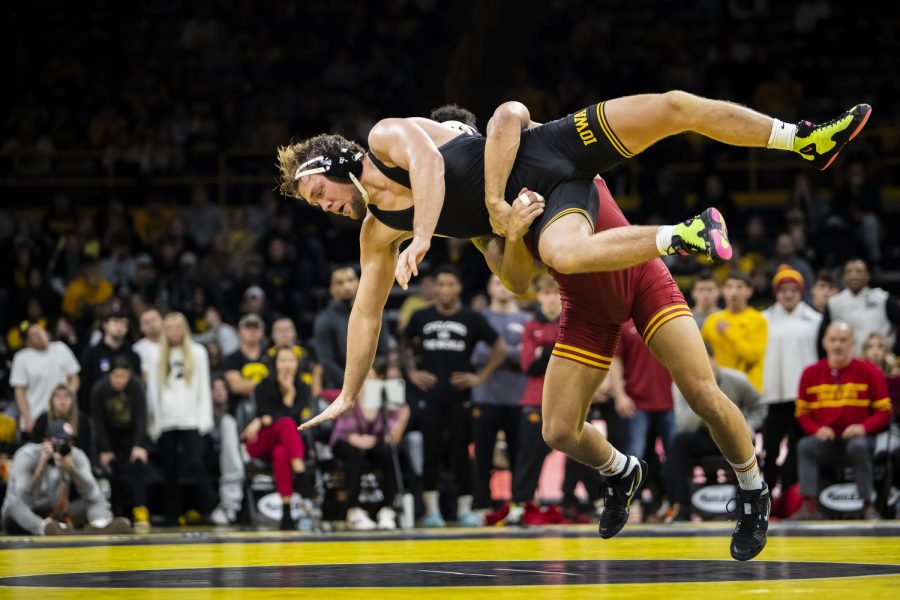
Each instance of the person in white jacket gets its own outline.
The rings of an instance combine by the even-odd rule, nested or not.
[[[184,315],[174,312],[165,316],[160,344],[153,428],[151,434],[158,442],[165,479],[165,511],[168,524],[177,524],[181,506],[179,475],[193,476],[197,496],[189,504],[207,517],[218,503],[204,465],[204,446],[201,436],[208,434],[213,428],[213,415],[208,354],[205,348],[192,340],[190,329]]]
[[[762,400],[768,407],[767,417],[763,426],[764,478],[773,488],[780,474],[783,491],[797,482],[796,444],[802,434],[797,423],[794,412],[800,377],[804,369],[818,360],[817,341],[822,315],[803,301],[805,280],[799,272],[786,265],[781,265],[773,279],[772,285],[776,303],[762,313],[768,322],[768,337],[764,362],[763,382],[764,388]],[[788,453],[781,469],[776,463],[782,441],[786,436]]]

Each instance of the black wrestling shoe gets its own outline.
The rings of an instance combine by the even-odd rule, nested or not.
[[[732,535],[732,542],[730,548],[731,555],[735,560],[746,561],[756,557],[765,547],[767,540],[767,533],[771,503],[771,498],[767,484],[763,482],[763,487],[758,490],[752,490],[738,489],[738,496],[731,500],[737,502],[735,510],[729,510],[729,514],[737,516],[736,525]]]
[[[845,145],[857,135],[866,123],[871,113],[871,107],[867,104],[859,104],[831,120],[821,124],[816,124],[805,120],[798,123],[795,137],[793,150],[799,154],[814,167],[820,170],[824,170],[830,166]]]
[[[607,493],[603,511],[600,516],[599,527],[600,536],[604,539],[612,538],[624,527],[628,520],[630,503],[641,489],[646,478],[647,465],[644,461],[632,456],[628,456],[625,470],[619,475],[606,477]]]

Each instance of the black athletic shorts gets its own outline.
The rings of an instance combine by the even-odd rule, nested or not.
[[[580,212],[595,226],[598,207],[596,191],[592,181],[595,175],[608,171],[620,162],[633,156],[617,137],[607,123],[604,111],[604,103],[600,102],[560,119],[523,132],[515,166],[507,186],[507,198],[515,198],[523,186],[544,196],[546,203],[545,211],[531,226],[536,241],[542,231],[551,223],[565,214]]]

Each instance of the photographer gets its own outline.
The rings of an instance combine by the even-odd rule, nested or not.
[[[71,424],[61,420],[53,420],[48,426],[43,443],[27,443],[15,453],[11,466],[8,486],[0,514],[4,530],[11,534],[52,535],[67,535],[73,533],[73,525],[86,522],[85,534],[110,534],[131,532],[131,526],[127,519],[112,517],[102,493],[91,472],[90,464],[84,452],[73,446],[74,430]],[[69,491],[73,483],[81,497],[69,505]]]
[[[402,438],[409,418],[409,407],[404,403],[400,408],[386,407],[386,428],[381,416],[381,398],[370,399],[367,395],[363,402],[356,403],[351,411],[342,415],[337,419],[331,438],[334,455],[345,462],[348,491],[347,528],[353,530],[396,529],[396,515],[391,505],[397,492],[397,479],[390,444],[398,444]],[[361,471],[365,462],[381,470],[383,474],[381,484],[385,505],[377,513],[377,525],[359,505]],[[379,359],[370,373],[369,379],[385,380],[385,376],[392,373],[384,367],[385,360]],[[399,370],[395,369],[392,379],[401,379]]]

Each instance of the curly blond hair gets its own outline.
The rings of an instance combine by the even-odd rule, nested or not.
[[[345,147],[355,151],[364,152],[363,148],[357,144],[339,135],[333,134],[321,134],[300,142],[293,142],[286,146],[277,147],[277,165],[279,172],[279,179],[278,190],[282,195],[303,200],[297,189],[295,175],[299,166],[310,159],[323,154],[336,155]]]

